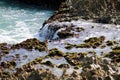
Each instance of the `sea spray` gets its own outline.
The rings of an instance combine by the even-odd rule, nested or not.
[[[8,2],[4,0],[0,0],[0,36],[1,40],[0,38],[0,43],[5,42],[14,44],[12,43],[18,43],[23,41],[29,38],[33,38],[39,31],[39,30],[42,26],[43,22],[49,18],[53,13],[53,10],[49,10],[40,8],[36,6],[23,5],[16,2]]]
[[[53,21],[55,22],[45,24],[40,30],[39,33],[40,36],[43,41],[47,39],[52,40],[57,39],[58,38],[57,33],[60,29],[68,27],[71,27],[69,26],[73,27],[73,24],[70,22],[63,22]]]

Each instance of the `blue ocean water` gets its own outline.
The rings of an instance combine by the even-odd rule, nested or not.
[[[43,9],[37,6],[33,6],[21,4],[18,2],[8,2],[13,0],[0,0],[0,43],[4,42],[11,43],[17,43],[27,39],[30,38],[34,37],[37,33],[38,34],[40,27],[42,27],[43,22],[49,18],[53,13],[53,10],[45,9]]]

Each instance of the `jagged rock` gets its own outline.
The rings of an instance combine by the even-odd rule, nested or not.
[[[6,62],[1,62],[0,65],[1,66],[4,68],[12,68],[16,67],[16,62],[14,61],[4,61]]]
[[[75,52],[73,53],[67,52],[65,56],[64,56],[68,63],[73,66],[78,66],[80,68],[86,55],[86,53],[79,53]]]
[[[61,64],[57,67],[60,68],[69,68],[70,67],[69,64]]]
[[[68,4],[70,3],[67,3],[63,2],[60,6],[58,10],[53,14],[54,15],[50,17],[44,24],[50,23],[56,21],[62,22],[67,21],[78,20],[79,18],[78,13],[77,15],[77,10],[73,7]]]
[[[115,74],[111,76],[115,79],[113,80],[120,80],[120,74]]]
[[[87,17],[88,19],[92,19],[91,18],[96,20],[97,22],[106,23],[113,23],[117,24],[115,23],[119,24],[120,22],[119,22],[120,20],[116,17],[120,15],[119,13],[120,9],[117,7],[120,7],[120,1],[118,0],[108,0],[110,1],[106,0],[101,0],[103,1],[99,0],[90,0],[92,1],[86,0],[71,0],[72,5],[71,3],[71,5],[76,9],[77,9],[78,12],[81,17],[83,18]],[[113,19],[115,20],[112,20]]]
[[[107,41],[106,44],[108,46],[112,46],[118,43],[115,41]]]
[[[40,42],[38,39],[34,38],[32,39],[27,39],[27,40],[17,44],[12,45],[11,48],[13,50],[18,49],[22,49],[20,48],[26,49],[31,51],[33,49],[41,51],[45,51],[47,46],[45,45],[48,44],[44,42]]]
[[[108,57],[112,59],[112,62],[116,62],[119,63],[120,61],[120,46],[115,46],[109,54],[106,54],[106,57]]]
[[[89,19],[93,19],[93,21],[101,23],[109,23],[120,24],[120,19],[119,21],[120,17],[119,19],[120,12],[119,14],[120,10],[119,8],[120,6],[120,1],[118,0],[102,0],[104,1],[98,0],[90,0],[92,1],[86,0],[65,0],[65,2],[61,4],[61,5],[58,10],[54,13],[54,15],[47,20],[46,23],[49,23],[54,21],[58,21],[62,22],[65,21],[77,20],[81,18],[88,20]]]
[[[94,80],[101,80],[103,79],[97,76],[98,75],[94,75],[89,79]]]
[[[105,77],[105,79],[103,80],[114,80],[112,76],[108,75],[110,76]]]
[[[83,44],[66,44],[68,45],[64,47],[67,49],[70,49],[74,47],[77,48],[92,48],[90,47],[95,48],[96,48],[103,44],[103,43],[105,39],[105,37],[103,36],[98,37],[100,38],[94,37],[92,37],[86,40],[85,39]]]
[[[58,49],[56,48],[49,50],[48,57],[52,57],[56,56],[60,57],[64,56],[64,53]]]
[[[61,31],[60,33],[59,31],[57,35],[60,36],[58,37],[62,39],[70,37],[74,35],[75,34],[67,31]]]
[[[67,73],[63,73],[63,74],[60,78],[59,80],[82,80],[81,74],[80,76],[76,71],[72,71],[74,72],[70,75],[65,74]]]
[[[0,43],[0,60],[1,58],[1,57],[7,54],[9,54],[11,45],[10,45],[6,43]]]
[[[53,67],[54,67],[54,66],[51,61],[48,61],[40,63],[46,65],[48,66]]]

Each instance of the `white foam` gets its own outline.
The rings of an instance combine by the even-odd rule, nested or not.
[[[49,61],[58,66],[58,65],[63,64],[67,64],[67,60],[66,62],[65,58],[61,58],[55,59],[51,58],[47,58],[42,61],[43,62]]]
[[[39,57],[43,57],[47,55],[47,53],[43,52],[35,51],[37,50],[28,51],[24,49],[20,49],[18,50],[13,50],[7,55],[3,57],[2,56],[2,60],[0,62],[6,61],[10,61],[13,60],[17,62],[17,66],[15,67],[21,67],[21,66],[30,62]],[[20,58],[16,58],[16,54],[19,54],[20,56]],[[24,58],[24,56],[27,56],[27,58]]]
[[[56,24],[61,26],[62,25],[70,25],[72,24],[76,27],[80,27],[85,28],[85,30],[81,32],[76,33],[79,34],[79,37],[75,37],[69,38],[62,40],[54,41],[49,43],[48,45],[49,49],[53,48],[57,48],[63,51],[64,52],[80,52],[93,51],[97,52],[98,55],[102,54],[100,53],[103,52],[107,53],[111,51],[111,47],[107,47],[102,49],[102,48],[99,47],[95,49],[91,48],[77,48],[79,49],[74,48],[70,50],[65,49],[66,43],[76,44],[80,44],[84,42],[83,41],[86,39],[88,39],[92,37],[96,37],[105,36],[106,40],[105,38],[105,41],[110,40],[114,40],[119,42],[120,40],[120,38],[118,34],[120,33],[120,25],[107,24],[95,23],[89,21],[79,20],[78,21],[64,22],[54,22],[50,24],[56,25]],[[55,33],[53,38],[56,38],[56,35],[58,38],[57,33],[58,32],[62,29],[59,29],[56,33]],[[94,28],[91,27],[94,26]],[[61,28],[63,29],[65,28]]]
[[[0,6],[0,39],[1,37],[0,43],[4,42],[11,43],[16,43],[20,42],[29,38],[35,37],[34,35],[38,33],[44,21],[45,20],[51,16],[53,11],[51,10],[40,10],[34,9],[24,8],[20,8],[16,3],[16,6],[12,5],[14,6],[7,4],[7,5],[3,2],[5,1],[0,1],[0,4],[3,6]]]

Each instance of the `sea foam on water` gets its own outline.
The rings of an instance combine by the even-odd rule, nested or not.
[[[23,7],[26,5],[20,5],[19,3],[15,3],[13,6],[13,3],[9,3],[9,4],[4,0],[0,0],[0,36],[1,40],[0,38],[0,43],[5,42],[10,43],[14,44],[12,43],[17,43],[27,39],[30,38],[34,37],[34,35],[36,35],[39,31],[39,30],[42,26],[43,22],[46,20],[52,15],[53,11],[54,10],[44,10],[39,8],[39,9],[35,7],[36,6],[31,7],[27,5],[25,6],[27,7]]]

